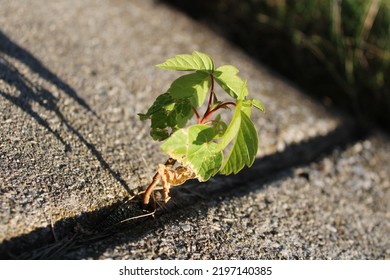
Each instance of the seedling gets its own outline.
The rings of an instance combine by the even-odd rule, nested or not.
[[[206,54],[195,51],[191,54],[178,55],[156,66],[165,69],[183,71],[191,71],[192,73],[184,75],[175,80],[167,91],[159,96],[145,114],[139,114],[141,120],[151,119],[151,126],[150,135],[154,140],[162,142],[161,148],[170,157],[165,164],[159,164],[157,171],[151,183],[145,191],[143,201],[145,205],[149,204],[151,194],[157,184],[162,181],[165,203],[170,199],[169,194],[170,186],[180,185],[190,179],[197,179],[201,182],[206,181],[218,173],[226,175],[238,173],[246,164],[249,168],[254,162],[258,147],[258,135],[255,127],[250,118],[252,106],[264,112],[264,107],[258,99],[248,99],[247,83],[238,76],[238,69],[231,65],[225,65],[215,69],[213,59]],[[224,121],[220,112],[227,109],[235,111],[228,124]],[[216,94],[215,82],[227,93],[230,100],[224,100]],[[204,114],[199,113],[203,108]],[[179,167],[173,167],[177,163]]]

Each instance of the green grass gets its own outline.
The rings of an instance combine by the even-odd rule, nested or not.
[[[374,120],[390,128],[390,1],[384,0],[250,0],[243,1],[225,0],[206,1],[206,0],[188,1],[184,4],[179,4],[183,1],[169,0],[188,10],[194,16],[223,27],[222,32],[232,40],[254,56],[267,63],[303,86],[310,92],[322,98],[332,101],[353,113],[357,118]]]
[[[271,10],[269,6],[264,8],[265,13],[259,16],[261,23],[265,27],[275,28],[281,32],[289,34],[288,38],[295,48],[305,48],[309,53],[302,54],[302,59],[309,55],[313,57],[319,62],[317,71],[324,71],[336,85],[334,94],[323,92],[337,102],[341,102],[359,116],[364,115],[389,123],[390,117],[388,113],[390,108],[389,81],[384,77],[389,77],[390,47],[390,11],[388,2],[377,0],[347,0],[287,1],[274,1],[275,5]],[[305,71],[303,60],[302,65],[298,65],[302,71]],[[278,12],[273,16],[273,10]]]

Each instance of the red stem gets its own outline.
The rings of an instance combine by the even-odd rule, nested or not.
[[[207,119],[211,117],[214,112],[215,114],[215,112],[223,107],[231,105],[234,106],[236,106],[236,103],[234,102],[226,102],[222,103],[216,107],[212,110],[208,112],[206,112],[205,116],[202,118],[201,123],[204,124],[207,120]]]
[[[216,99],[215,93],[214,90],[214,78],[213,74],[210,74],[211,81],[211,85],[209,99],[206,111],[201,119],[200,116],[196,109],[194,107],[192,108],[197,117],[197,120],[198,124],[205,124],[208,120],[215,112],[223,107],[231,105],[236,106],[236,102],[226,102],[222,103],[217,106],[212,110],[211,110],[213,102],[213,98]]]
[[[201,123],[201,119],[199,114],[195,107],[192,107],[192,109],[195,114],[197,118],[197,123],[200,124]]]

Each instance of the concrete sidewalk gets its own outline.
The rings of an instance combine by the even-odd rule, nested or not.
[[[388,137],[377,131],[363,134],[350,119],[311,100],[293,86],[255,62],[208,29],[169,7],[152,0],[74,1],[1,1],[0,18],[0,258],[178,258],[182,259],[279,258],[302,258],[306,259],[343,258],[390,258],[390,166],[390,142]],[[249,80],[249,93],[262,101],[267,109],[267,114],[255,113],[255,123],[260,133],[259,154],[254,166],[236,176],[218,177],[205,184],[191,182],[173,191],[172,200],[156,217],[122,223],[120,227],[111,227],[140,211],[138,203],[124,203],[131,192],[148,185],[157,165],[167,160],[149,136],[148,127],[138,119],[137,113],[145,111],[159,94],[165,91],[177,73],[156,69],[155,65],[176,54],[198,50],[212,55],[217,65],[232,64],[238,67],[242,77]]]

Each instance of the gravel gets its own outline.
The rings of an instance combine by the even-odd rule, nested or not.
[[[239,186],[230,192],[209,196],[192,205],[166,213],[157,219],[136,225],[130,225],[124,230],[106,239],[65,254],[65,258],[159,259],[388,259],[390,255],[390,239],[388,233],[390,229],[390,168],[387,164],[390,152],[389,137],[376,133],[366,139],[352,143],[343,149],[338,148],[328,155],[309,164],[295,167],[278,173],[261,182],[254,182]],[[383,167],[378,173],[378,165]]]

